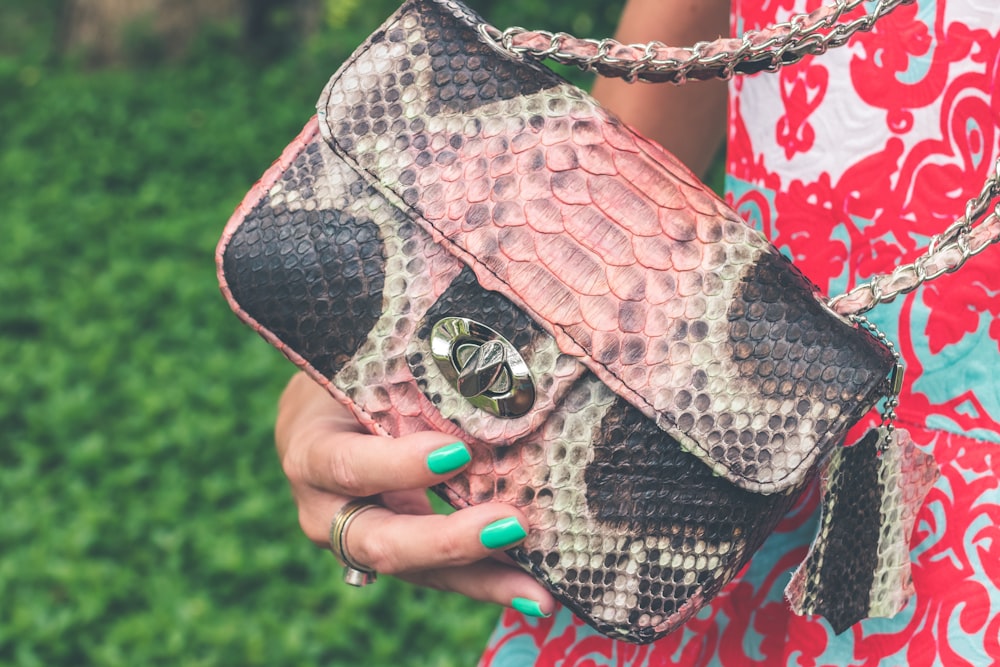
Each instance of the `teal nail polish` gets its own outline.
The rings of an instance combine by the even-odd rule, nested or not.
[[[527,534],[516,518],[510,517],[498,520],[486,526],[480,533],[480,539],[483,545],[489,549],[496,549],[508,547],[525,538]]]
[[[517,597],[512,600],[511,607],[517,611],[528,616],[539,618],[548,618],[552,614],[547,614],[542,611],[538,602],[525,598]]]
[[[452,472],[460,468],[470,462],[471,455],[467,447],[462,442],[456,442],[433,451],[427,458],[427,464],[430,470],[436,474],[444,474]]]

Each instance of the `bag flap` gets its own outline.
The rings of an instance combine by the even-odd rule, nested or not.
[[[467,267],[435,243],[412,220],[364,182],[355,170],[330,150],[313,118],[248,194],[227,225],[216,251],[220,285],[233,310],[280,351],[343,401],[374,431],[396,435],[429,428],[453,432],[495,447],[523,439],[548,420],[577,380],[588,371],[576,358],[561,353],[552,336],[504,296],[483,289]],[[530,411],[497,418],[462,399],[432,359],[430,328],[440,317],[458,313],[507,336],[533,380]]]
[[[520,61],[498,50],[477,28],[482,20],[454,3],[416,0],[406,3],[331,79],[318,104],[320,129],[329,144],[390,201],[413,216],[429,235],[474,271],[482,287],[505,294],[554,336],[562,352],[578,358],[599,378],[719,474],[745,489],[771,494],[797,486],[811,466],[878,400],[893,359],[883,345],[827,309],[813,284],[665,150],[635,134],[583,92],[537,64]]]

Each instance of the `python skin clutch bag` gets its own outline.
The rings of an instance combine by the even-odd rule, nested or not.
[[[573,611],[606,635],[635,642],[649,642],[680,626],[736,576],[855,423],[891,392],[894,351],[855,321],[839,315],[801,272],[665,150],[638,135],[580,90],[533,60],[503,50],[481,18],[455,1],[409,0],[332,77],[319,100],[317,114],[241,203],[217,248],[222,291],[240,317],[347,406],[374,433],[394,435],[429,429],[450,433],[468,444],[474,458],[466,471],[435,490],[456,508],[497,500],[520,507],[530,520],[530,536],[509,554]]]

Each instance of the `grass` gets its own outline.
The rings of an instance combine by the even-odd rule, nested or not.
[[[275,399],[291,371],[287,362],[234,318],[217,291],[212,252],[223,225],[242,195],[307,120],[318,92],[336,63],[298,56],[261,68],[215,48],[211,57],[137,69],[83,73],[70,67],[43,66],[10,55],[0,58],[0,465],[0,665],[39,665],[469,665],[475,662],[499,610],[387,579],[360,592],[343,586],[334,560],[304,539],[270,440]]]

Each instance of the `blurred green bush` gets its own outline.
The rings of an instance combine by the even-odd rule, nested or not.
[[[212,252],[222,227],[242,195],[304,124],[327,77],[360,41],[396,7],[396,0],[325,0],[322,25],[306,33],[265,13],[267,30],[296,30],[277,41],[285,46],[262,54],[233,26],[206,26],[185,56],[169,59],[139,47],[130,65],[93,70],[59,51],[61,1],[6,0],[0,16],[0,397],[0,665],[142,665],[418,665],[430,667],[474,664],[499,610],[387,579],[356,591],[340,584],[337,564],[303,537],[270,441],[275,400],[292,369],[287,362],[230,314],[216,287]],[[611,31],[620,3],[580,0],[555,7],[529,0],[483,0],[474,4],[499,24],[519,23],[600,35]]]

